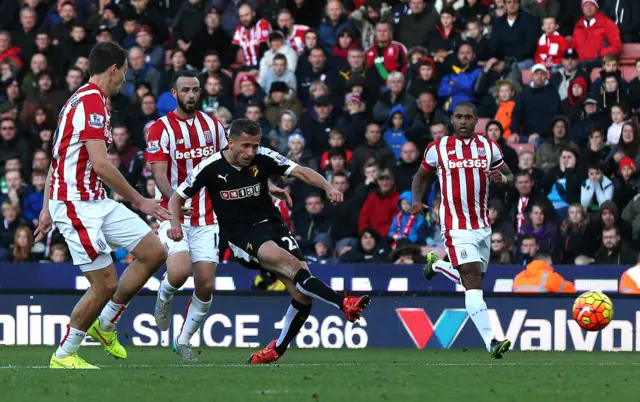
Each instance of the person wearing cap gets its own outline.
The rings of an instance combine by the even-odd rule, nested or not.
[[[329,148],[329,133],[335,127],[337,122],[333,114],[333,104],[329,96],[325,95],[313,99],[313,113],[306,113],[303,124],[304,135],[307,140],[307,146],[314,155],[318,157]]]
[[[575,118],[572,124],[569,137],[573,139],[579,146],[585,146],[589,139],[590,127],[597,127],[606,128],[603,132],[606,140],[606,129],[610,124],[610,118],[598,105],[598,100],[589,95],[583,102],[582,112]]]
[[[520,0],[511,0],[505,3],[506,12],[504,16],[495,18],[493,22],[493,26],[490,40],[493,53],[501,53],[505,57],[515,58],[520,64],[521,69],[529,68],[532,65],[538,41],[538,34],[540,31],[540,21],[531,14],[520,7]]]
[[[241,76],[240,80],[240,92],[237,96],[234,109],[234,118],[239,118],[243,117],[249,104],[262,104],[266,95],[262,89],[259,86],[254,76],[250,74]]]
[[[408,92],[417,99],[423,93],[428,92],[437,95],[439,85],[439,81],[436,75],[436,65],[434,61],[431,57],[425,56],[420,59],[416,64],[417,75],[411,82],[408,89]]]
[[[381,237],[386,238],[394,218],[397,213],[397,207],[400,196],[395,187],[394,176],[390,169],[383,169],[380,173],[377,180],[377,190],[367,196],[359,215],[359,232],[361,233],[367,228],[373,228]]]
[[[95,39],[96,43],[108,42],[113,41],[113,35],[110,28],[106,25],[101,25],[96,28],[95,35]]]
[[[527,142],[531,144],[538,144],[551,133],[553,118],[560,111],[560,98],[557,91],[548,84],[548,71],[544,64],[537,64],[532,67],[533,77],[532,81],[527,89],[521,93],[519,101],[516,104],[512,120],[511,129],[512,135],[519,136],[519,142]]]
[[[300,116],[302,112],[302,107],[295,94],[285,82],[277,81],[272,84],[269,92],[269,96],[265,98],[265,117],[272,127],[277,127],[279,123],[281,114],[286,110],[292,111],[296,116]]]
[[[154,46],[153,39],[153,33],[151,27],[147,25],[141,25],[136,33],[136,45],[143,51],[145,58],[145,63],[147,63],[161,71],[165,68],[165,52],[163,47],[158,45]]]
[[[600,10],[597,0],[582,0],[581,2],[583,17],[576,23],[572,37],[571,46],[576,49],[580,57],[580,61],[588,68],[597,67],[601,65],[601,58],[610,54],[619,55],[622,53],[622,44],[619,27]]]
[[[640,42],[640,4],[635,0],[604,0],[602,3],[602,10],[605,15],[617,24],[621,32],[621,38],[623,43],[636,43]]]
[[[281,54],[276,54],[273,58],[271,65],[265,71],[260,73],[259,80],[260,85],[265,92],[269,93],[273,82],[282,82],[284,83],[295,92],[297,85],[297,80],[296,76],[292,70],[288,68],[288,61],[285,55]]]
[[[274,31],[269,34],[269,49],[265,52],[260,61],[259,70],[260,81],[262,81],[262,77],[266,75],[268,70],[271,68],[274,61],[274,57],[279,54],[285,56],[286,60],[286,69],[292,72],[296,71],[298,55],[285,39],[283,33],[279,31]],[[266,92],[268,89],[263,87]]]
[[[619,175],[616,175],[614,179],[614,191],[613,200],[616,205],[626,206],[634,197],[636,195],[640,193],[640,174],[638,174],[636,167],[636,161],[630,157],[624,157],[619,164]],[[602,211],[604,203],[599,209]]]
[[[583,109],[583,104],[588,95],[588,84],[584,78],[580,76],[578,76],[570,82],[567,92],[567,96],[561,103],[561,113],[572,121],[578,118]]]
[[[317,233],[313,240],[312,244],[312,248],[309,253],[305,257],[307,263],[320,264],[326,264],[335,263],[336,261],[333,255],[333,242],[332,237],[325,233]]]

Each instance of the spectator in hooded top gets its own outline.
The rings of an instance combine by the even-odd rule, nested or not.
[[[443,77],[438,92],[439,97],[444,98],[445,102],[442,109],[447,112],[452,112],[457,104],[464,101],[476,102],[477,99],[475,91],[475,86],[481,71],[475,62],[475,54],[472,46],[468,44],[463,44],[458,48],[457,61],[451,68],[451,72]]]
[[[383,134],[383,138],[386,144],[390,147],[396,158],[396,160],[400,160],[401,148],[407,141],[406,133],[408,125],[406,117],[406,112],[401,105],[395,105],[391,111],[387,123],[387,128]]]
[[[416,99],[406,91],[405,79],[402,73],[398,72],[392,72],[387,79],[387,87],[389,90],[381,94],[373,108],[372,115],[375,122],[383,123],[387,121],[390,111],[395,106],[400,105],[405,109],[408,121],[412,121],[416,114],[417,108]]]
[[[331,238],[332,237],[325,233],[317,233],[314,238],[312,244],[312,250],[304,257],[308,263],[319,264],[331,264],[336,262],[333,256],[333,242]]]
[[[574,48],[569,48],[564,53],[562,61],[562,66],[555,72],[551,74],[550,83],[557,90],[561,100],[564,100],[568,96],[570,83],[578,77],[582,77],[587,84],[587,89],[589,88],[591,81],[590,77],[584,69],[579,66],[579,57],[577,52]]]
[[[436,63],[442,63],[459,47],[461,39],[461,32],[455,25],[456,20],[455,11],[452,7],[448,7],[443,8],[440,14],[440,24],[436,25],[436,30],[429,36],[428,43],[428,50]]]
[[[620,36],[620,31],[613,21],[600,11],[597,0],[581,0],[583,17],[576,23],[572,37],[571,46],[576,49],[580,57],[580,61],[588,67],[597,67],[601,65],[601,58],[611,54],[616,55],[620,55],[622,51],[622,44]]]
[[[325,10],[326,15],[322,22],[318,27],[319,45],[323,46],[326,52],[331,52],[336,43],[338,37],[338,33],[344,28],[347,27],[356,33],[356,29],[353,23],[349,18],[341,1],[337,0],[328,0]]]
[[[552,125],[552,136],[544,141],[538,148],[536,151],[536,167],[546,172],[552,168],[557,166],[561,151],[569,146],[577,150],[577,145],[573,142],[569,140],[568,136],[570,125],[569,119],[562,115],[554,117]]]
[[[578,118],[583,109],[583,104],[588,94],[588,85],[584,78],[580,76],[578,76],[570,82],[567,96],[561,103],[561,113],[568,118],[571,123]]]
[[[421,214],[411,214],[410,212],[412,201],[411,191],[403,191],[400,195],[397,208],[398,212],[393,219],[387,235],[388,238],[394,242],[398,242],[402,239],[407,239],[414,244],[418,242],[419,231],[424,222],[425,217]]]
[[[427,40],[429,36],[434,30],[438,22],[439,15],[431,3],[427,4],[424,0],[409,0],[409,12],[399,17],[399,23],[396,27],[398,40],[406,47],[410,48],[423,45]]]
[[[512,136],[516,136],[522,131],[522,135],[519,138],[519,142],[527,142],[531,144],[537,144],[543,139],[549,136],[553,119],[560,109],[560,98],[556,90],[548,84],[548,70],[543,64],[537,64],[532,68],[533,78],[529,88],[521,94],[514,111],[511,128]],[[520,130],[521,124],[524,128]]]
[[[543,20],[542,31],[543,29],[543,35],[539,38],[536,53],[534,59],[535,63],[540,63],[545,64],[546,67],[552,71],[555,71],[555,66],[561,65],[565,51],[569,48],[569,44],[566,38],[565,38],[557,32],[558,27],[555,16],[546,16]]]
[[[613,200],[615,204],[625,206],[633,199],[636,194],[640,193],[640,174],[638,174],[635,161],[630,157],[624,157],[619,164],[619,175],[614,180],[614,191]],[[602,211],[603,206],[601,203],[600,210]]]
[[[520,7],[520,0],[505,0],[506,14],[502,17],[496,18],[493,23],[493,27],[491,35],[491,44],[494,54],[501,54],[505,57],[510,57],[514,58],[520,62],[520,68],[523,69],[532,66],[538,40],[541,25],[538,19]]]

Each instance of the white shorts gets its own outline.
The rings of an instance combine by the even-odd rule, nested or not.
[[[112,248],[125,248],[130,253],[148,233],[152,230],[140,217],[120,203],[110,199],[83,201],[62,201],[50,200],[49,208],[54,224],[65,238],[75,265],[78,265],[83,272],[102,269],[110,265],[113,261],[110,255]]]
[[[450,261],[454,267],[467,263],[474,262],[480,262],[482,272],[486,272],[490,257],[491,247],[491,227],[488,226],[480,229],[462,230],[451,230],[442,232],[445,241],[445,245]]]
[[[215,263],[219,263],[219,224],[200,226],[192,226],[182,225],[183,235],[183,239],[178,242],[168,238],[167,233],[171,226],[170,221],[162,221],[158,228],[158,234],[169,256],[181,252],[188,252],[192,263],[203,261],[207,261]]]

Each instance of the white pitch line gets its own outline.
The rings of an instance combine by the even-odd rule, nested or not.
[[[474,363],[291,363],[275,364],[274,366],[290,367],[335,367],[346,366],[350,367],[355,366],[399,366],[422,367],[474,367],[529,366],[533,367],[552,366],[640,366],[640,362],[590,362],[578,363],[574,362],[560,363],[539,363],[517,362],[486,363],[476,362]],[[129,368],[137,369],[138,368],[187,368],[191,369],[198,368],[231,368],[242,367],[246,368],[253,367],[273,367],[274,365],[224,364],[160,364],[156,365],[142,364],[132,364],[128,365],[99,365],[100,368],[108,369]],[[0,365],[0,369],[26,370],[39,369],[47,369],[49,366],[39,365]]]

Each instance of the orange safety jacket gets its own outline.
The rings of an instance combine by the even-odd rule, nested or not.
[[[513,293],[576,293],[575,285],[570,281],[565,280],[560,274],[556,273],[550,265],[540,260],[534,260],[526,266],[526,269],[519,273],[515,278],[512,287]]]
[[[621,277],[619,283],[619,293],[630,294],[640,294],[640,262],[639,264],[625,271]]]

